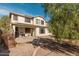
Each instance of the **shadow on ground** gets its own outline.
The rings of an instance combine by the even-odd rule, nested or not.
[[[79,46],[73,45],[72,45],[65,43],[61,44],[50,39],[45,38],[41,38],[41,40],[46,39],[52,41],[52,44],[50,44],[47,46],[41,48],[48,49],[51,51],[51,52],[45,55],[48,55],[54,51],[55,52],[59,52],[60,54],[60,52],[65,54],[69,56],[79,56]]]
[[[65,53],[65,54],[70,56],[73,55],[79,56],[79,47],[77,46],[72,46],[68,44],[63,44],[55,43],[55,45],[53,44],[54,45],[49,45],[52,47],[47,47],[49,50],[59,52]]]
[[[79,46],[73,45],[72,45],[65,43],[61,44],[53,41],[51,42],[54,42],[47,47],[45,47],[52,51],[61,52],[67,54],[65,55],[73,56],[71,55],[79,56]]]
[[[9,50],[8,48],[1,46],[0,47],[0,56],[9,56],[10,51]]]

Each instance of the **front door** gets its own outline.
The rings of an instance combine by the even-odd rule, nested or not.
[[[19,37],[19,31],[17,26],[15,29],[15,37]]]

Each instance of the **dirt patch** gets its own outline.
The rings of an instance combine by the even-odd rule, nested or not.
[[[74,46],[68,45],[66,44],[66,45],[62,45],[62,44],[54,42],[51,47],[43,48],[44,47],[38,49],[38,51],[37,51],[35,56],[79,56],[79,47],[74,45]],[[19,43],[16,45],[16,47],[8,49],[10,50],[10,54],[9,54],[10,56],[32,56],[33,55],[33,53],[37,47],[34,48],[34,46],[31,43],[26,43],[26,42],[32,41],[33,38],[30,38],[28,39],[27,37],[26,40],[24,40],[22,39],[22,43],[21,40],[19,39],[16,41],[19,42]],[[25,42],[25,41],[27,41]],[[19,40],[19,41],[18,40]],[[21,43],[20,42],[21,42]]]
[[[31,56],[34,50],[34,47],[30,44],[17,44],[15,48],[10,48],[10,54],[8,55],[13,56]]]

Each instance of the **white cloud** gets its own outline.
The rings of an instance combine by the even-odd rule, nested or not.
[[[7,15],[11,12],[9,10],[3,9],[0,8],[0,14],[5,15]]]

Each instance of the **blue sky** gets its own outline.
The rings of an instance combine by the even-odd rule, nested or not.
[[[41,16],[45,17],[46,20],[50,19],[49,18],[45,16],[44,9],[41,5],[42,4],[29,3],[14,3],[10,4],[12,3],[8,3],[2,4],[4,3],[1,4],[0,2],[0,16],[9,15],[10,12],[14,12],[21,13],[26,15],[37,16]]]

